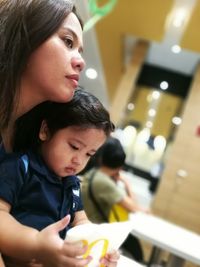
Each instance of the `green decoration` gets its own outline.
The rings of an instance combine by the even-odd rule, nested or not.
[[[99,8],[97,4],[98,0],[88,0],[89,2],[89,9],[90,11],[93,15],[93,17],[87,21],[84,27],[84,32],[88,31],[90,29],[102,18],[108,14],[112,11],[117,2],[117,0],[111,0],[103,6]]]

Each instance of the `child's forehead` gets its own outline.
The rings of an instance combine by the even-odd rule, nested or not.
[[[68,129],[71,131],[82,133],[88,133],[93,131],[98,132],[104,132],[104,130],[100,128],[98,128],[93,125],[71,125],[73,126],[69,126]]]
[[[94,138],[99,137],[101,137],[102,135],[103,139],[106,135],[103,129],[101,129],[93,127],[85,127],[73,126],[68,128],[69,132],[73,133],[74,135],[79,137],[84,136],[89,136],[93,137],[94,135]]]
[[[102,129],[94,128],[87,128],[77,127],[73,127],[69,129],[68,129],[70,133],[68,136],[73,140],[74,140],[83,144],[86,146],[94,146],[94,147],[102,145],[105,141],[107,137],[105,133]]]

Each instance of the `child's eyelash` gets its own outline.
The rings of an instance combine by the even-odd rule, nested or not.
[[[88,157],[90,157],[94,156],[94,154],[87,154]]]
[[[73,149],[78,150],[79,148],[77,146],[70,144],[70,145]]]

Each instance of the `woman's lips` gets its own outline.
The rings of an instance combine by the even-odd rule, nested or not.
[[[69,80],[71,81],[69,82],[71,82],[73,87],[76,88],[78,85],[79,77],[80,76],[75,74],[73,75],[69,75],[65,77]]]

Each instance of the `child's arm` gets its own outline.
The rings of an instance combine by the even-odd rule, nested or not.
[[[75,215],[72,225],[73,227],[81,224],[91,223],[91,221],[89,221],[89,220],[85,212],[86,211],[81,210],[83,211],[77,211],[75,214]]]
[[[36,259],[36,261],[43,264],[43,267],[58,267],[56,266],[62,267],[69,266],[67,267],[78,266],[85,266],[89,263],[89,259],[77,259],[76,257],[84,254],[87,248],[80,247],[80,244],[67,244],[59,237],[58,232],[65,228],[69,222],[71,216],[67,216],[63,219],[58,222],[47,227],[40,232],[32,228],[24,226],[16,221],[9,213],[10,209],[10,205],[4,201],[0,199],[0,237],[0,251],[4,254],[17,259],[31,261],[32,259]]]

